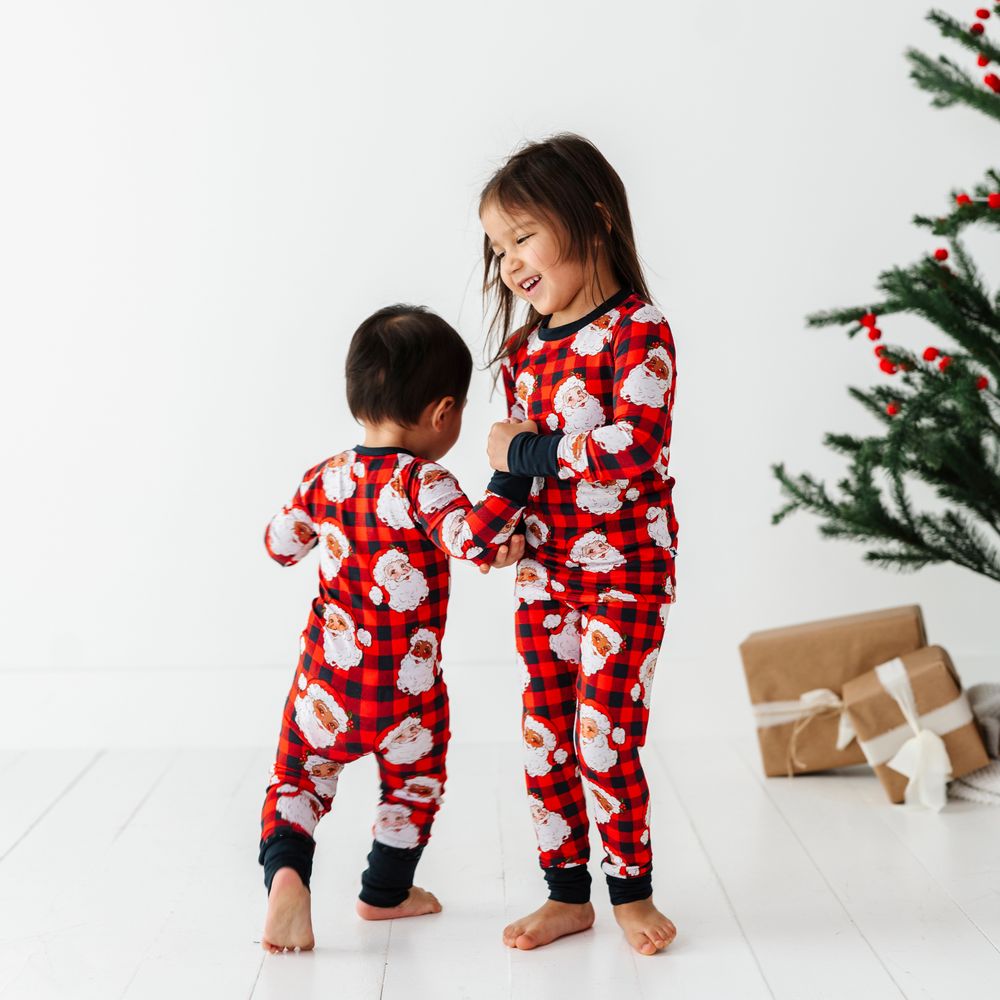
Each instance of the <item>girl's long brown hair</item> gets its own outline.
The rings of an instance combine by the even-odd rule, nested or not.
[[[529,144],[514,152],[489,180],[480,196],[480,211],[489,202],[508,212],[534,212],[561,231],[568,246],[561,248],[564,255],[592,265],[595,283],[600,252],[605,251],[609,266],[622,287],[652,302],[637,252],[625,189],[619,176],[592,142],[573,133],[563,133]],[[487,351],[490,367],[517,352],[541,316],[529,303],[526,316],[513,337],[517,296],[502,282],[499,262],[488,235],[484,237],[484,299],[494,304],[487,337]],[[597,283],[598,300],[605,298]]]

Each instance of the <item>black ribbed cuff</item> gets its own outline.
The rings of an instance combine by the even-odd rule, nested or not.
[[[552,867],[543,869],[545,879],[549,887],[549,899],[560,902],[575,904],[583,904],[589,902],[592,878],[586,864],[580,864],[575,866],[567,868]]]
[[[523,432],[516,435],[511,441],[508,448],[507,459],[508,468],[512,474],[524,477],[544,477],[553,478],[557,476],[559,471],[558,448],[563,432],[559,430],[551,434],[546,435]]]
[[[305,887],[309,888],[315,844],[312,838],[292,830],[277,832],[260,844],[259,862],[264,868],[264,881],[269,893],[274,875],[281,868],[290,867],[298,873]]]
[[[609,875],[606,876],[609,889],[610,900],[613,906],[649,898],[652,894],[651,871],[644,875],[630,878],[622,878]]]
[[[533,479],[499,471],[495,471],[487,489],[491,492],[509,501],[519,507],[524,507],[527,503]]]
[[[392,847],[374,840],[368,859],[369,868],[361,875],[362,889],[358,897],[369,905],[388,908],[398,906],[406,899],[411,888],[416,867],[423,850],[423,846],[408,849]]]

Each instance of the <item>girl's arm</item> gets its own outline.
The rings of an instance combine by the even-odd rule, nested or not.
[[[416,460],[407,465],[402,472],[402,481],[411,505],[414,521],[434,544],[454,557],[469,560],[479,565],[492,564],[500,547],[507,543],[517,524],[526,503],[531,481],[509,476],[502,487],[503,494],[489,490],[481,502],[473,506],[451,473],[436,463]]]
[[[265,533],[265,545],[270,556],[282,565],[288,566],[298,562],[315,546],[318,537],[311,506],[307,501],[307,497],[321,469],[320,465],[308,471],[290,503],[282,508],[270,521]]]
[[[675,350],[669,326],[661,317],[659,321],[633,322],[623,328],[615,341],[614,406],[613,421],[593,431],[567,435],[559,433],[536,437],[528,433],[514,437],[508,449],[507,464],[511,472],[521,475],[557,476],[563,479],[575,478],[596,482],[637,478],[652,468],[659,458],[663,446],[669,443],[675,380]]]

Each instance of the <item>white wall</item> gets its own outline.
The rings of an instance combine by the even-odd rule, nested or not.
[[[0,663],[33,689],[55,670],[153,671],[292,667],[314,580],[312,565],[282,573],[260,544],[265,523],[311,464],[359,439],[343,401],[342,365],[349,336],[364,315],[393,300],[426,302],[481,345],[476,195],[492,166],[521,139],[569,128],[593,138],[624,177],[656,297],[676,330],[680,379],[673,460],[681,535],[678,602],[666,642],[677,672],[665,689],[685,703],[719,691],[735,720],[744,699],[734,647],[752,629],[917,601],[924,606],[930,635],[977,675],[1000,674],[997,585],[948,565],[904,577],[865,567],[855,546],[819,541],[814,520],[802,515],[775,529],[768,518],[781,501],[768,465],[778,459],[833,479],[843,466],[818,443],[824,430],[864,431],[870,424],[844,387],[879,380],[869,342],[803,329],[806,312],[866,300],[878,270],[935,245],[907,223],[914,212],[943,210],[950,186],[971,184],[995,161],[997,126],[963,109],[936,113],[908,80],[901,52],[909,44],[942,51],[918,3],[848,0],[834,7],[788,1],[618,4],[557,0],[520,9],[482,3],[37,3],[0,12],[0,326],[3,330],[4,586]],[[510,574],[482,577],[459,566],[445,655],[459,670],[510,658]],[[501,410],[484,374],[476,375],[463,438],[447,461],[471,494],[486,485],[485,432]],[[923,347],[931,335],[904,317],[883,323],[888,341]],[[997,248],[978,239],[987,273],[997,273]]]

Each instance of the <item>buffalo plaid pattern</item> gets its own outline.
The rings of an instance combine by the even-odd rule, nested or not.
[[[667,473],[676,377],[675,350],[669,326],[660,312],[633,294],[580,331],[550,342],[541,339],[537,327],[502,368],[510,416],[535,421],[541,434],[564,432],[559,447],[559,477],[537,479],[526,513],[527,541],[536,547],[527,555],[545,568],[555,599],[585,604],[614,600],[617,591],[645,603],[673,602],[677,527],[671,496],[674,481]],[[579,555],[588,548],[604,556],[582,561]]]
[[[647,874],[651,868],[648,790],[639,758],[648,720],[649,691],[664,627],[662,607],[643,602],[576,606],[554,601],[521,603],[515,614],[517,648],[522,666],[526,779],[531,811],[538,837],[542,869],[585,864],[589,857],[588,820],[584,789],[589,789],[605,853],[602,869],[608,874],[626,879]]]
[[[375,838],[391,846],[410,847],[426,842],[444,783],[448,728],[448,699],[439,664],[450,583],[448,555],[488,563],[516,525],[522,508],[490,492],[474,507],[449,472],[438,465],[395,450],[358,448],[338,455],[309,470],[294,497],[269,523],[264,540],[270,555],[282,565],[294,565],[315,547],[320,552],[320,588],[302,638],[299,665],[285,707],[274,769],[262,812],[262,841],[287,828],[311,836],[317,820],[329,810],[339,767],[371,752],[379,758],[383,793],[376,814]]]

